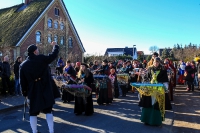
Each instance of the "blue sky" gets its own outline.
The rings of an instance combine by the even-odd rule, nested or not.
[[[127,46],[131,48],[134,44],[139,51],[144,51],[147,55],[149,52],[149,46],[156,46],[160,48],[168,47],[172,47],[177,43],[185,45],[190,43],[200,44],[200,0],[64,0],[65,3],[71,17],[80,37],[86,50],[86,53],[93,54],[104,54],[106,48],[122,48]],[[20,4],[23,0],[9,0],[4,3],[4,0],[0,0],[0,8],[8,7],[16,4]]]

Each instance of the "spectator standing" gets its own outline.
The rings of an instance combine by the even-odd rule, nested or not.
[[[18,56],[14,64],[14,68],[15,80],[15,95],[17,96],[21,95],[21,90],[19,82],[19,67],[22,61],[22,57],[19,56],[19,58]]]
[[[2,80],[3,90],[3,94],[6,98],[7,94],[6,91],[8,87],[8,92],[10,95],[14,95],[13,94],[11,87],[10,80],[11,73],[9,61],[9,57],[7,56],[4,57],[3,65],[1,66],[3,66],[2,73]]]

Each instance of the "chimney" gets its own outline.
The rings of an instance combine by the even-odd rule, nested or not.
[[[27,5],[32,1],[34,0],[25,0],[25,5]]]

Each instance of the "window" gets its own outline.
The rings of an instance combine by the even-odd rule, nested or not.
[[[48,34],[48,38],[47,39],[48,43],[51,43],[52,41],[52,35],[50,34]]]
[[[57,29],[58,29],[58,21],[54,21],[54,28]]]
[[[71,37],[68,39],[68,44],[69,48],[72,48],[73,44],[73,41]]]
[[[0,50],[0,57],[4,56],[3,55],[3,54]]]
[[[28,54],[27,50],[24,54],[24,57],[27,58]]]
[[[41,32],[37,31],[36,34],[36,43],[40,43],[41,41]]]
[[[55,8],[55,15],[58,16],[59,16],[59,9],[57,8]]]
[[[57,42],[58,42],[58,36],[56,34],[54,37],[54,41]]]
[[[50,19],[48,19],[48,28],[52,28],[52,20]]]
[[[61,22],[60,27],[61,30],[64,30],[64,24],[65,23]]]
[[[64,36],[61,36],[60,39],[60,44],[63,45],[64,45]]]

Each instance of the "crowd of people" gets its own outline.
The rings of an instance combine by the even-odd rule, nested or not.
[[[101,62],[96,61],[85,64],[84,62],[84,69],[87,68],[91,75],[106,75],[110,80],[110,85],[107,85],[108,91],[106,92],[109,98],[109,87],[112,93],[110,102],[104,102],[107,104],[112,103],[113,98],[117,98],[120,96],[124,97],[128,91],[133,92],[135,91],[134,87],[130,86],[130,83],[139,82],[144,82],[145,79],[148,82],[152,82],[154,78],[157,83],[161,83],[165,85],[165,110],[170,110],[172,109],[170,101],[174,100],[173,99],[173,90],[177,83],[180,84],[187,84],[188,86],[185,91],[194,91],[194,84],[198,83],[197,78],[198,80],[197,74],[198,62],[193,61],[185,63],[181,60],[179,63],[170,61],[169,59],[161,59],[156,52],[152,54],[152,59],[148,62],[145,60],[141,62],[137,60],[127,60],[109,61],[105,59]],[[156,100],[152,105],[152,96],[140,96],[139,106],[142,107],[142,112],[141,121],[149,125],[161,125],[163,119],[160,114],[158,102]],[[66,73],[70,75],[67,76],[72,76],[75,81],[76,78],[80,80],[80,75],[76,77],[83,67],[81,62],[71,63],[69,60],[65,63],[69,65],[64,67],[64,62],[61,57],[58,62],[57,73],[58,74]],[[118,84],[117,74],[121,74],[119,73],[129,74],[130,78],[129,83],[126,85]],[[65,98],[62,99],[64,103],[71,101],[70,96],[67,96],[68,100],[64,94],[68,92],[63,92]],[[96,88],[94,93],[98,94],[100,90]],[[145,75],[142,80],[141,76],[142,71]],[[91,82],[90,82],[88,86],[93,87]],[[102,94],[97,95],[97,102],[99,101],[98,97]],[[91,76],[90,81],[94,81]],[[93,107],[92,103],[90,108],[94,108]],[[70,70],[67,70],[69,67],[70,66]],[[73,68],[73,72],[69,72],[72,70]],[[82,112],[77,114],[77,115],[81,114]]]
[[[188,84],[186,91],[194,91],[194,85],[198,85],[198,77],[200,60],[197,61],[185,62],[181,60],[179,63],[175,63],[168,59],[161,59],[158,54],[159,53],[154,52],[150,61],[145,60],[141,62],[137,60],[125,60],[109,61],[106,59],[100,62],[96,60],[87,64],[86,63],[78,62],[74,63],[69,60],[64,61],[62,57],[58,59],[55,73],[52,72],[49,66],[57,57],[59,52],[59,47],[56,42],[52,42],[53,52],[47,56],[39,54],[37,46],[31,45],[27,48],[28,54],[27,58],[23,63],[21,57],[18,56],[14,64],[15,86],[15,91],[12,90],[10,81],[11,71],[11,67],[9,63],[9,57],[5,56],[3,61],[0,65],[0,74],[2,81],[2,95],[6,97],[8,94],[17,96],[22,95],[26,98],[29,105],[30,122],[33,132],[37,132],[37,115],[41,112],[45,113],[50,132],[53,132],[53,119],[52,108],[56,98],[60,97],[65,104],[75,100],[74,112],[77,116],[83,113],[87,116],[93,115],[94,111],[92,96],[92,92],[88,91],[85,93],[91,94],[85,99],[72,94],[64,89],[61,88],[61,95],[55,83],[53,82],[52,75],[63,76],[69,85],[73,84],[86,85],[92,89],[96,96],[98,104],[111,104],[114,98],[125,97],[128,92],[134,93],[136,89],[129,83],[145,83],[147,82],[152,84],[161,83],[164,85],[165,92],[165,96],[163,96],[165,103],[165,110],[172,110],[170,100],[173,101],[173,89],[177,84]],[[159,102],[157,101],[155,96],[143,95],[139,95],[139,104],[142,112],[141,117],[141,121],[148,125],[153,125],[160,126],[164,120],[161,114],[162,112],[159,107]],[[126,74],[129,78],[128,82],[123,84],[118,82],[118,74]],[[106,77],[105,85],[102,79],[98,82],[98,75],[101,75]]]

